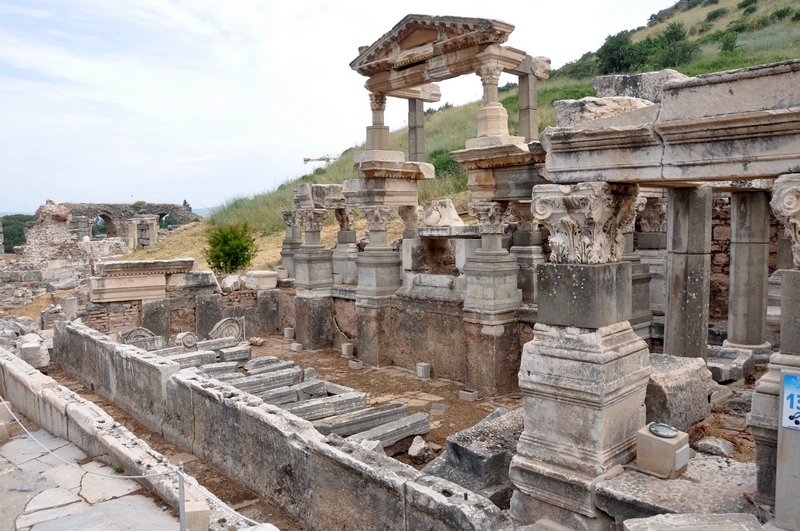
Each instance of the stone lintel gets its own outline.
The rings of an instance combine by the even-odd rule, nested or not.
[[[413,99],[420,100],[427,103],[439,102],[441,98],[441,91],[439,85],[435,83],[429,83],[421,86],[399,89],[391,92],[386,95],[389,96],[404,99]]]
[[[104,277],[130,276],[159,274],[163,275],[183,273],[196,269],[196,262],[194,258],[186,257],[180,257],[172,260],[140,260],[100,262],[96,264],[96,269],[99,276]]]
[[[96,303],[144,300],[157,300],[166,298],[166,277],[162,274],[139,274],[132,276],[90,277],[89,296],[91,302]]]

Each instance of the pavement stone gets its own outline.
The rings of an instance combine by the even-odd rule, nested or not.
[[[90,474],[85,474],[81,482],[80,496],[85,499],[88,503],[93,504],[128,495],[141,489],[141,486],[133,480],[123,478],[107,477]],[[86,470],[90,472],[113,475],[115,471],[110,467],[109,467],[93,461],[81,466]]]
[[[80,497],[67,490],[60,487],[45,490],[35,496],[25,507],[25,513],[28,513],[45,509],[49,509],[64,506],[73,503],[81,501]]]

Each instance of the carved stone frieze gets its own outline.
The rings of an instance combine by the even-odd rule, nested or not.
[[[775,180],[772,190],[771,208],[777,219],[784,225],[786,233],[792,241],[793,262],[796,267],[800,268],[800,174],[786,174]]]
[[[668,201],[666,197],[647,197],[644,208],[638,216],[638,222],[641,232],[654,233],[662,233],[667,232],[667,217]]]
[[[348,208],[344,208],[342,209],[336,209],[334,212],[337,221],[339,225],[339,230],[351,230],[353,223],[354,219],[352,209]]]
[[[328,209],[310,209],[306,210],[301,210],[306,231],[315,232],[321,231],[324,220],[328,218],[329,214]]]
[[[302,211],[296,210],[290,210],[288,211],[281,211],[282,218],[288,227],[295,228],[300,228],[303,222]]]
[[[361,207],[360,210],[367,222],[369,232],[387,232],[389,220],[394,209],[392,207],[380,206],[371,206],[369,207]]]
[[[504,226],[506,205],[496,202],[477,202],[469,204],[468,211],[471,216],[478,218],[481,234],[502,234],[504,231]]]
[[[596,264],[620,262],[624,249],[624,236],[622,231],[635,217],[635,209],[638,185],[592,182],[573,185],[538,185],[534,187],[532,210],[535,220],[549,229],[551,252],[550,261],[557,263]]]

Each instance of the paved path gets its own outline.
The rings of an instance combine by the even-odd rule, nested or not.
[[[34,441],[15,424],[9,426],[12,439],[0,444],[0,530],[20,531],[113,531],[153,529],[170,531],[179,529],[179,521],[162,504],[140,494],[141,487],[136,481],[122,477],[105,477],[93,474],[93,472],[115,476],[115,471],[106,465],[90,459],[76,446],[41,429],[31,434],[49,450],[79,468],[63,463]]]

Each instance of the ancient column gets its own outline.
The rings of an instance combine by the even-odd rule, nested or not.
[[[624,248],[622,260],[631,263],[632,285],[632,312],[629,321],[636,334],[648,341],[651,337],[650,328],[653,315],[650,306],[650,280],[652,276],[649,265],[642,262],[642,258],[634,248],[634,234],[636,217],[643,212],[647,201],[646,197],[640,194],[634,202],[634,209],[635,215],[629,219],[625,226],[621,228],[624,238]]]
[[[530,304],[535,303],[536,291],[536,265],[547,262],[542,247],[542,236],[537,223],[534,223],[529,203],[517,203],[512,205],[512,213],[518,224],[518,229],[513,235],[513,245],[509,251],[516,259],[519,267],[518,280],[518,286],[521,290],[523,303]]]
[[[426,250],[424,245],[418,234],[421,210],[420,206],[402,206],[398,208],[398,213],[404,224],[404,228],[402,244],[402,268],[404,272],[411,272],[427,270]]]
[[[759,504],[771,506],[775,504],[775,486],[777,459],[777,448],[781,369],[800,370],[800,269],[800,203],[800,174],[790,174],[779,177],[773,184],[771,206],[773,213],[784,226],[792,241],[794,269],[782,270],[780,351],[771,356],[767,373],[756,382],[751,409],[747,419],[756,447],[757,485],[756,500]]]
[[[408,145],[409,161],[425,162],[424,110],[424,104],[423,100],[413,98],[408,100]]]
[[[755,353],[771,354],[771,345],[766,341],[767,293],[769,269],[770,219],[769,192],[742,191],[731,193],[731,222],[728,327],[728,337],[722,346],[749,349]]]
[[[295,253],[303,243],[302,234],[302,211],[297,210],[281,211],[283,219],[287,226],[284,240],[281,248],[282,266],[287,271],[288,277],[292,278],[295,276],[294,257]]]
[[[517,387],[517,374],[519,363],[519,333],[516,313],[521,301],[521,295],[517,283],[519,269],[516,258],[502,247],[505,205],[495,202],[470,203],[469,214],[478,218],[481,235],[481,245],[467,261],[463,269],[466,279],[466,291],[462,314],[467,336],[467,352],[465,382],[468,389],[477,390],[481,396],[492,396],[512,391]]]
[[[367,221],[369,234],[369,243],[363,252],[359,254],[357,261],[358,269],[358,286],[356,290],[356,306],[359,342],[358,347],[358,357],[369,365],[380,366],[387,364],[388,332],[391,307],[391,296],[400,288],[401,268],[401,260],[399,255],[387,241],[388,221],[394,208],[385,206],[363,206],[359,209]]]
[[[367,127],[366,150],[370,151],[375,150],[389,150],[389,127],[384,125],[384,114],[386,103],[386,95],[382,93],[378,93],[370,92],[370,104],[372,112],[372,125]]]
[[[320,236],[323,222],[328,216],[328,209],[304,209],[299,211],[303,217],[305,233],[305,241],[294,254],[296,298],[295,296],[296,332],[297,340],[305,347],[311,349],[329,348],[333,346],[334,327],[332,317],[333,308],[332,293],[333,280],[332,271],[332,253],[321,243]]]
[[[4,241],[3,230],[2,219],[0,219],[0,262],[4,262]]]
[[[353,214],[351,208],[337,208],[334,212],[339,225],[339,230],[337,234],[337,244],[333,252],[333,273],[341,275],[343,284],[356,284],[358,280],[358,271],[356,263],[358,255],[358,251],[356,239],[356,231],[352,230]]]
[[[482,64],[476,69],[476,74],[480,76],[483,87],[483,105],[477,114],[477,139],[467,139],[466,147],[480,147],[485,144],[481,141],[481,137],[508,137],[508,115],[506,110],[499,100],[499,92],[498,88],[499,78],[504,69],[490,56],[483,60]]]
[[[538,311],[539,321],[534,328],[534,340],[524,346],[518,382],[525,396],[524,430],[510,468],[510,477],[516,488],[511,501],[511,515],[516,525],[529,525],[542,518],[576,529],[608,529],[614,522],[593,503],[593,483],[616,465],[630,461],[635,456],[635,434],[645,423],[645,394],[650,372],[648,345],[633,331],[627,319],[631,311],[631,264],[621,261],[625,241],[621,229],[634,214],[633,205],[639,188],[635,185],[593,182],[569,186],[543,185],[534,186],[532,208],[535,219],[550,231],[551,262],[537,266]]]
[[[519,106],[519,135],[524,137],[527,143],[533,140],[538,140],[538,100],[537,79],[535,75],[529,74],[519,76],[518,90]]]
[[[667,271],[667,292],[664,343],[664,353],[674,356],[707,358],[708,319],[709,311],[712,189],[708,187],[672,188],[668,194]]]
[[[641,188],[640,195],[646,196],[646,203],[644,209],[638,217],[638,225],[640,230],[637,235],[637,251],[643,264],[648,265],[651,276],[649,287],[650,309],[654,315],[664,316],[666,303],[667,221],[668,202],[666,190]]]

